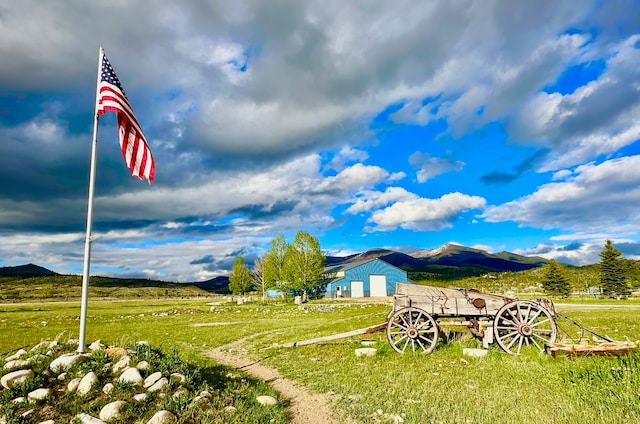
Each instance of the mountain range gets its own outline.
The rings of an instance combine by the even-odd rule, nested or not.
[[[410,278],[417,278],[419,273],[432,273],[443,274],[442,270],[455,270],[455,276],[461,276],[476,275],[489,272],[520,271],[541,266],[548,262],[545,258],[537,257],[530,257],[519,255],[509,252],[489,253],[485,251],[452,243],[448,243],[437,248],[420,250],[408,253],[401,252],[389,249],[374,248],[364,252],[343,257],[327,256],[325,265],[331,265],[376,259],[380,259],[408,272]],[[34,264],[29,264],[13,267],[0,267],[0,276],[20,276],[24,277],[60,275],[52,271]],[[188,283],[211,292],[224,292],[228,290],[228,276],[219,276],[209,280]]]
[[[330,265],[374,259],[378,258],[395,266],[410,271],[426,271],[426,268],[437,266],[456,267],[465,267],[484,268],[486,272],[519,271],[541,266],[548,262],[545,258],[537,257],[528,257],[505,251],[493,254],[479,249],[471,248],[452,243],[448,243],[437,248],[420,250],[408,253],[404,253],[388,249],[374,248],[365,252],[344,257],[327,257],[326,265]]]

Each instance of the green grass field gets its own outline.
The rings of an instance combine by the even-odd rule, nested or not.
[[[347,303],[310,303],[301,307],[291,304],[223,304],[211,307],[206,299],[144,299],[140,300],[89,300],[86,341],[100,339],[109,344],[132,344],[142,339],[161,347],[179,349],[183,357],[202,366],[211,366],[213,362],[202,355],[209,349],[242,339],[249,355],[263,364],[276,368],[285,376],[303,384],[311,391],[331,394],[339,411],[360,423],[392,422],[400,416],[407,423],[623,423],[640,421],[640,355],[636,353],[620,358],[552,358],[536,351],[517,356],[507,355],[496,346],[491,347],[488,355],[482,358],[463,357],[463,347],[478,347],[479,343],[470,337],[452,337],[429,355],[398,354],[387,345],[384,332],[317,345],[285,348],[276,345],[356,329],[383,322],[391,308],[389,304]],[[0,354],[5,355],[19,348],[33,345],[43,339],[78,337],[80,303],[64,302],[0,304]],[[640,340],[640,306],[637,301],[584,301],[558,304],[558,311],[601,333],[617,340]],[[353,354],[363,338],[375,340],[378,353],[375,357],[358,358]]]

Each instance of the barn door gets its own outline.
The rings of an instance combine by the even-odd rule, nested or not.
[[[351,282],[351,297],[364,297],[364,286],[363,281],[355,280]]]
[[[370,297],[387,297],[387,286],[386,275],[370,275]]]

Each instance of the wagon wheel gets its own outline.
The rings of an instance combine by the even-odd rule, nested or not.
[[[554,343],[557,333],[557,327],[555,322],[551,313],[537,303],[529,301],[514,301],[503,306],[497,313],[493,324],[494,334],[497,342],[504,351],[511,354],[519,354],[523,346],[535,346],[539,351],[544,351],[546,343]]]
[[[436,322],[431,315],[421,309],[413,307],[409,307],[397,311],[389,318],[386,332],[388,341],[393,349],[400,353],[404,353],[409,346],[413,352],[429,353],[434,349],[438,339],[439,330]]]

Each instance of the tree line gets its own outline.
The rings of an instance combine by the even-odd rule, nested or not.
[[[628,281],[628,276],[630,269],[630,262],[626,259],[621,257],[622,252],[614,247],[611,240],[606,240],[604,248],[599,254],[601,260],[599,264],[600,280],[600,293],[592,293],[594,296],[600,294],[605,297],[616,298],[625,298],[630,295],[630,287]],[[548,295],[567,297],[571,294],[572,286],[565,276],[564,271],[564,266],[552,259],[545,265],[546,270],[542,285],[543,288]]]
[[[298,231],[292,243],[288,243],[282,234],[271,241],[270,249],[261,257],[255,260],[251,269],[251,271],[241,255],[236,258],[229,276],[229,289],[235,294],[244,294],[249,291],[255,289],[261,292],[264,301],[267,290],[273,289],[278,290],[283,298],[288,291],[302,296],[304,302],[310,296],[319,296],[325,288],[323,273],[326,257],[320,248],[320,244],[317,238],[304,231]]]

